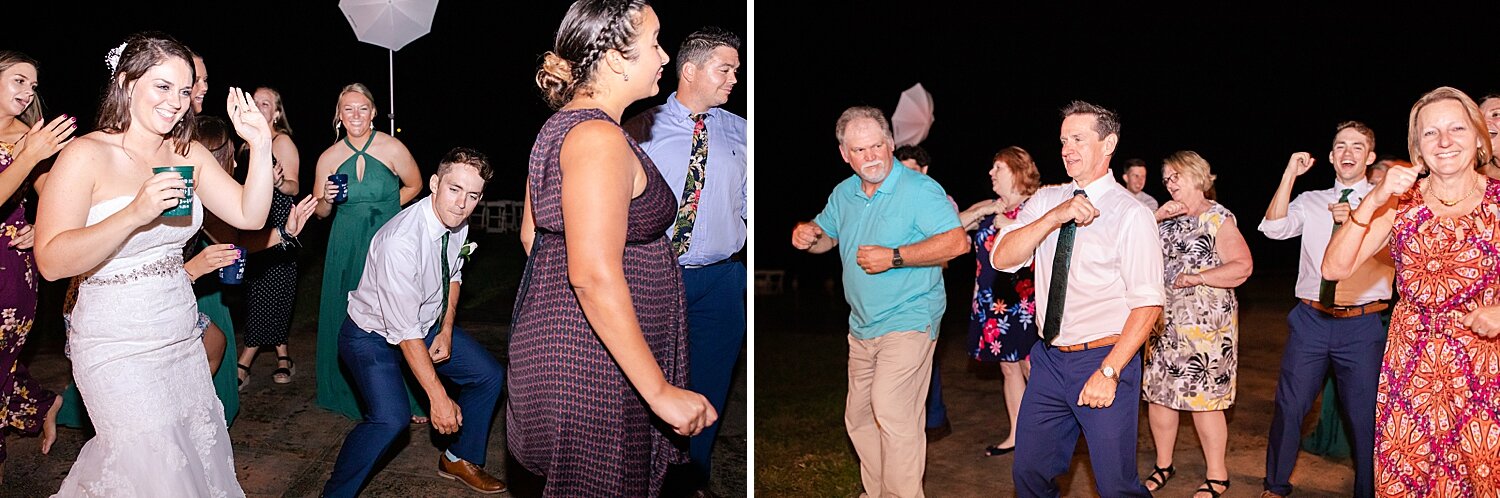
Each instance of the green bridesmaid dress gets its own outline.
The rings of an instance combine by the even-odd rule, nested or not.
[[[334,171],[349,176],[347,198],[344,203],[336,205],[328,238],[320,300],[316,359],[317,401],[319,406],[354,420],[362,420],[362,416],[347,368],[342,368],[338,354],[338,335],[347,315],[348,293],[356,288],[361,278],[370,244],[376,232],[401,209],[399,196],[400,180],[383,162],[366,152],[376,136],[372,132],[363,147],[358,149],[345,137],[342,142],[355,152]],[[414,416],[426,416],[407,385],[408,394]],[[357,176],[357,161],[361,157],[365,159],[364,178]]]

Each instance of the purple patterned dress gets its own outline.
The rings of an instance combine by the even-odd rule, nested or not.
[[[547,478],[543,496],[575,497],[596,496],[658,496],[668,465],[685,461],[684,439],[666,432],[591,328],[568,280],[566,244],[570,234],[590,244],[587,233],[567,234],[562,213],[562,187],[559,155],[565,135],[577,124],[594,119],[615,122],[599,109],[559,111],[550,118],[539,133],[531,154],[528,187],[537,231],[516,303],[509,347],[507,426],[509,449],[521,465]],[[676,217],[676,198],[651,161],[630,136],[625,136],[649,178],[644,192],[630,202],[623,262],[625,276],[643,336],[670,384],[683,388],[687,380],[687,338],[680,270],[665,233]]]
[[[37,305],[37,275],[31,251],[6,247],[19,230],[27,225],[25,218],[24,189],[19,190],[0,206],[0,215],[4,215],[4,222],[0,226],[0,462],[6,461],[5,436],[7,431],[33,435],[39,432],[47,412],[56,398],[55,393],[45,390],[33,380],[25,366],[18,361],[26,339],[32,327]],[[12,162],[12,144],[0,142],[0,172],[9,167]]]

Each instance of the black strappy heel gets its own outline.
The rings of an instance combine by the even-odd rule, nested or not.
[[[251,372],[251,367],[237,362],[238,369],[242,371],[244,376],[238,379],[237,390],[242,391],[249,384]]]
[[[1148,489],[1153,493],[1163,488],[1165,484],[1175,476],[1176,472],[1174,464],[1164,468],[1153,466],[1155,468],[1145,481],[1145,483],[1155,484],[1155,489]]]
[[[1230,481],[1226,480],[1221,480],[1205,479],[1204,483],[1196,490],[1194,494],[1207,492],[1214,498],[1220,498],[1225,491],[1230,487]],[[1223,490],[1219,491],[1214,491],[1213,486],[1222,486]]]
[[[278,356],[278,362],[284,360],[288,363],[288,367],[284,368],[279,367],[273,370],[273,382],[280,384],[288,384],[291,382],[296,370],[296,364],[290,356]]]

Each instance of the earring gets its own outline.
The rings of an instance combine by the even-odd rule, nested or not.
[[[623,73],[625,74],[622,74],[624,81],[629,81],[629,74],[627,73]]]

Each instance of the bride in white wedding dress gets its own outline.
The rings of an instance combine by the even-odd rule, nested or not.
[[[35,254],[41,274],[51,280],[83,275],[71,319],[70,349],[74,376],[97,433],[84,446],[56,496],[224,497],[245,495],[236,479],[232,450],[196,327],[197,311],[193,292],[182,262],[183,244],[198,230],[205,207],[238,229],[259,230],[267,216],[272,194],[271,134],[266,121],[245,92],[231,87],[227,108],[236,132],[251,146],[246,188],[234,181],[204,147],[190,141],[193,120],[189,95],[195,77],[188,49],[164,34],[131,35],[115,64],[94,132],[74,140],[59,154],[39,202]],[[153,173],[153,166],[193,166],[193,188],[176,173]],[[191,191],[192,216],[163,216]]]

